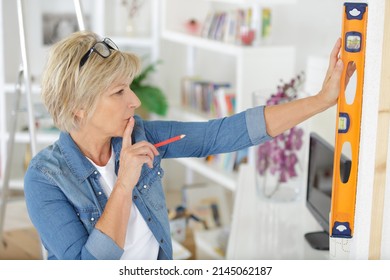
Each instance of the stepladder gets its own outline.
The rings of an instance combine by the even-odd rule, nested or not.
[[[28,0],[17,0],[17,12],[19,35],[20,42],[21,60],[17,83],[16,82],[15,89],[14,103],[9,117],[7,143],[7,149],[5,165],[0,195],[0,238],[1,246],[5,246],[3,235],[6,216],[7,204],[15,199],[24,199],[23,192],[17,191],[17,197],[10,195],[15,192],[10,187],[11,168],[12,164],[16,131],[16,126],[19,114],[22,96],[26,99],[26,103],[28,123],[28,129],[30,137],[30,149],[32,158],[37,154],[37,137],[34,111],[32,94],[31,79],[29,68],[28,46],[27,42],[26,29],[24,19],[24,1]],[[84,20],[80,0],[73,0],[78,24],[80,30],[84,30],[85,28]],[[42,258],[47,259],[47,251],[42,245]]]

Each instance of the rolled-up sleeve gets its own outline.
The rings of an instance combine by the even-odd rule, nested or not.
[[[84,256],[87,260],[89,258],[93,259],[106,260],[110,260],[120,259],[124,251],[108,236],[96,228],[92,230],[92,231],[85,245],[86,252],[84,252]],[[103,244],[105,246],[99,246]]]
[[[251,108],[247,110],[246,109],[245,115],[247,127],[249,138],[250,138],[253,145],[256,145],[264,142],[273,138],[267,134],[266,125],[264,114],[264,106],[260,106],[258,107]]]

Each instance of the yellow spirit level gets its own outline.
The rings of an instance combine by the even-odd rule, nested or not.
[[[351,238],[353,236],[357,180],[361,115],[364,71],[366,31],[368,8],[367,4],[363,3],[344,3],[343,19],[341,56],[344,66],[343,73],[341,79],[340,94],[338,102],[338,118],[336,124],[336,132],[334,162],[330,224],[330,233],[331,237]],[[356,63],[356,72],[357,78],[356,91],[353,102],[348,102],[345,95],[345,80],[347,67],[350,62]],[[343,147],[350,144],[351,152],[351,161],[349,166],[345,166],[340,164]]]

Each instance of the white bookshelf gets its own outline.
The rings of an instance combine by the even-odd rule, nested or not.
[[[219,169],[211,164],[205,163],[203,159],[189,158],[179,158],[175,160],[190,169],[201,174],[207,178],[223,186],[229,190],[234,191],[237,185],[237,174],[234,172],[227,172]]]
[[[234,65],[231,70],[232,75],[227,78],[235,90],[236,96],[236,114],[252,106],[252,92],[259,90],[275,89],[282,79],[290,79],[294,76],[295,56],[295,47],[287,45],[262,44],[253,46],[247,46],[225,43],[220,41],[212,40],[187,33],[182,24],[191,17],[202,21],[209,10],[215,5],[224,5],[238,7],[248,6],[253,7],[261,7],[276,4],[294,4],[295,0],[278,1],[262,0],[205,0],[201,1],[183,0],[162,0],[162,27],[161,36],[164,41],[171,45],[175,45],[184,50],[185,58],[182,62],[181,69],[185,69],[181,76],[199,76],[201,71],[196,67],[199,53],[209,54],[210,58],[207,68],[215,67],[222,69]],[[228,190],[235,192],[238,186],[238,178],[241,171],[235,172],[227,172],[211,165],[202,159],[195,159],[185,158],[175,160],[187,168],[187,173],[195,172],[224,187]],[[180,104],[180,92],[170,92],[172,100],[167,118],[184,121],[207,121],[210,117],[190,109],[183,108]],[[220,63],[213,63],[213,56],[227,57],[225,59],[233,62],[227,66]],[[212,246],[205,235],[201,242],[202,250],[209,251]],[[210,77],[200,77],[209,81]],[[175,81],[180,84],[180,77]],[[170,70],[174,65],[166,67]],[[169,65],[169,60],[164,63]],[[216,259],[221,258],[215,255]],[[187,180],[187,184],[192,183]],[[173,7],[177,8],[174,12]],[[175,65],[178,69],[180,66]]]
[[[183,75],[197,74],[193,66],[196,59],[196,52],[200,50],[221,55],[225,55],[236,62],[232,80],[230,81],[236,91],[236,112],[240,112],[252,106],[252,92],[256,90],[275,89],[281,79],[288,79],[293,76],[295,57],[295,50],[293,46],[269,45],[249,47],[240,45],[228,44],[222,42],[199,37],[187,33],[179,28],[175,28],[172,23],[162,22],[162,39],[174,43],[184,46],[187,50],[188,55],[185,62],[187,70]],[[200,115],[174,104],[175,105],[171,106],[169,117],[189,121],[198,121],[207,120],[206,116]],[[171,5],[177,5],[177,0],[163,0],[163,11],[167,11],[171,9]],[[196,7],[189,5],[199,1],[184,0],[191,10]],[[228,3],[233,1],[205,1],[201,4],[207,4],[211,2]],[[243,4],[252,3],[260,3],[261,1],[237,1]],[[233,189],[230,183],[225,185],[230,189]],[[200,5],[200,10],[205,10],[204,6]],[[185,14],[187,11],[179,11]],[[162,19],[167,18],[163,14]],[[180,93],[176,93],[176,97],[180,95]],[[204,174],[209,174],[205,170]],[[294,1],[285,1],[288,3]],[[271,1],[263,1],[265,3]],[[182,23],[182,19],[178,22]]]

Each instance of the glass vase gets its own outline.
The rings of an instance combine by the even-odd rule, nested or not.
[[[256,186],[259,196],[265,199],[274,201],[279,202],[286,202],[295,201],[298,199],[304,184],[302,168],[296,168],[296,176],[290,178],[284,182],[280,181],[280,175],[277,173],[272,174],[270,169],[265,170],[264,173],[260,173],[257,164],[255,173],[256,179]]]
[[[256,186],[259,195],[263,198],[275,201],[285,202],[297,200],[305,185],[304,178],[304,143],[305,139],[303,126],[301,125],[290,129],[268,141],[254,148],[255,152],[254,158],[256,171]],[[265,105],[272,91],[260,90],[253,93],[253,105],[258,106]]]

